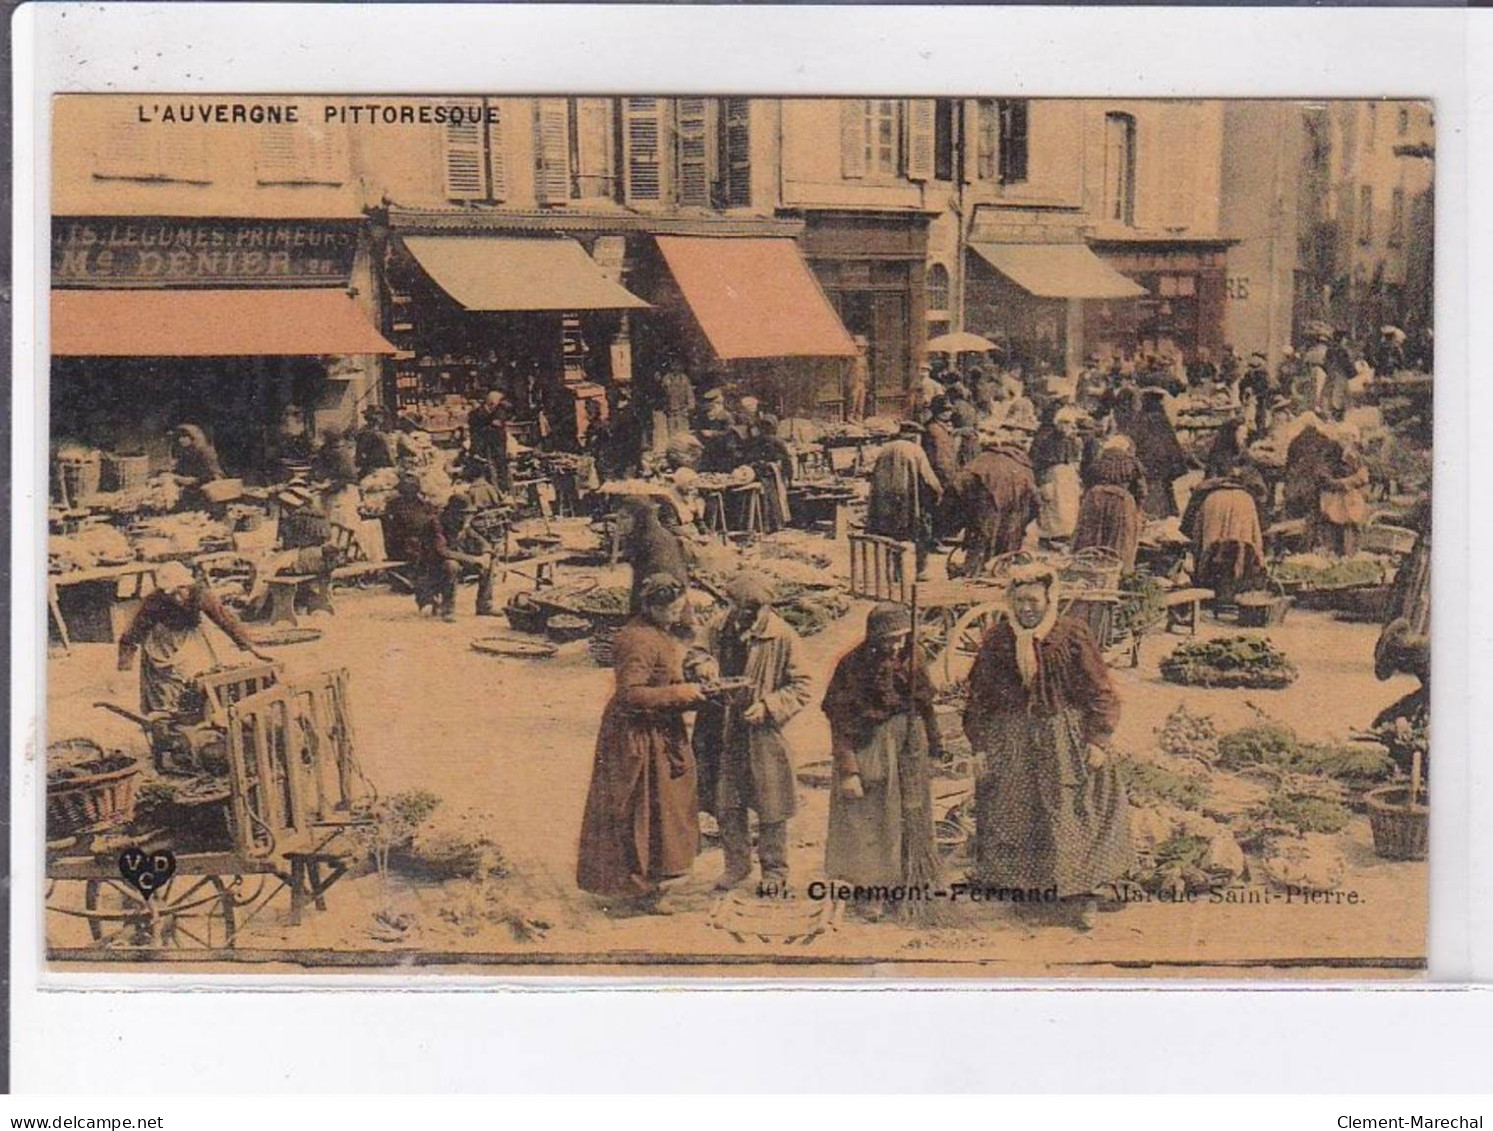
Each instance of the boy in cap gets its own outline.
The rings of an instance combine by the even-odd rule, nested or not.
[[[745,678],[749,684],[740,701],[717,699],[700,706],[692,739],[699,772],[701,808],[718,820],[726,864],[715,888],[724,891],[738,886],[750,876],[752,862],[748,810],[754,810],[758,818],[758,853],[764,883],[782,885],[788,879],[787,823],[797,810],[792,756],[781,730],[809,701],[809,677],[802,665],[799,635],[772,610],[772,588],[757,574],[741,573],[727,586],[728,610],[705,630],[705,650],[722,678]]]

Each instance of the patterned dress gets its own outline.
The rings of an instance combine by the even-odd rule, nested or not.
[[[1006,621],[987,634],[971,673],[963,728],[985,765],[976,782],[976,874],[980,882],[1001,887],[1044,890],[1055,888],[1059,898],[1084,895],[1125,875],[1132,863],[1126,795],[1112,759],[1096,770],[1087,766],[1087,744],[1107,741],[1119,718],[1119,701],[1088,627],[1076,619],[1061,618],[1037,647],[1037,669],[1029,686],[1023,683],[1017,663],[1015,632]]]

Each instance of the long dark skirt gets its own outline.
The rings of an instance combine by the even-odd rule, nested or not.
[[[977,878],[985,884],[1023,889],[1055,887],[1060,898],[1085,895],[1124,876],[1133,862],[1126,795],[1113,759],[1097,770],[1087,768],[1080,713],[1071,709],[1048,717],[1014,713],[996,717],[982,745],[989,767],[977,780],[975,797]]]

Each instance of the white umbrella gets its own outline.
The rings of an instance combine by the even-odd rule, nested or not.
[[[1000,349],[995,343],[978,335],[964,331],[943,334],[929,340],[926,346],[926,352],[944,354],[977,353],[988,353]]]

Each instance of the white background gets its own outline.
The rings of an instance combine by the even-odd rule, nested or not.
[[[1478,13],[1441,10],[1253,10],[718,8],[61,4],[20,9],[15,20],[16,140],[15,528],[13,658],[13,1078],[18,1091],[69,1092],[540,1088],[1180,1090],[1446,1090],[1488,1087],[1493,995],[1450,984],[1493,973],[1493,703],[1488,521],[1469,518],[1469,485],[1490,482],[1492,445],[1474,422],[1493,420],[1486,378],[1493,350],[1488,281],[1467,272],[1490,253],[1487,222],[1469,225],[1466,205],[1493,192],[1488,140],[1493,137],[1493,26]],[[48,95],[58,91],[164,92],[449,93],[472,91],[1434,97],[1437,104],[1437,380],[1435,618],[1437,801],[1433,826],[1432,973],[1438,984],[1412,989],[883,988],[493,992],[496,984],[423,979],[424,992],[351,992],[345,987],[396,983],[298,979],[271,985],[197,978],[197,993],[146,991],[149,980],[105,980],[117,993],[41,988],[37,881],[41,804],[32,757],[42,696],[45,461]]]

